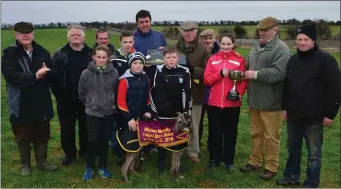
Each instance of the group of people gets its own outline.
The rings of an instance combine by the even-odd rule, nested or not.
[[[43,47],[34,41],[34,29],[32,23],[20,22],[14,26],[16,41],[2,52],[2,71],[6,84],[10,115],[10,120],[23,167],[21,175],[31,175],[31,158],[30,142],[34,143],[37,168],[48,171],[56,171],[58,167],[47,162],[47,150],[50,137],[50,121],[54,116],[50,88],[56,99],[58,116],[60,125],[60,140],[65,155],[61,163],[66,166],[72,164],[76,158],[86,156],[86,170],[82,180],[87,181],[93,178],[95,167],[98,167],[98,174],[105,179],[112,175],[107,168],[107,161],[109,146],[119,158],[122,165],[125,150],[120,143],[120,134],[127,132],[136,133],[138,119],[156,119],[161,120],[174,119],[178,112],[188,112],[192,118],[192,127],[187,148],[187,155],[193,163],[200,163],[199,158],[205,111],[208,117],[208,141],[209,160],[206,170],[217,167],[223,162],[227,171],[234,171],[234,160],[242,98],[246,93],[250,116],[251,152],[248,163],[239,170],[243,172],[257,171],[265,164],[264,171],[260,176],[267,181],[276,175],[279,164],[280,136],[283,117],[287,122],[288,146],[288,157],[283,179],[277,180],[278,185],[299,185],[302,138],[306,140],[308,152],[307,178],[304,182],[304,187],[319,187],[320,177],[323,131],[323,127],[331,125],[340,107],[341,95],[341,73],[335,58],[320,49],[317,43],[316,29],[314,25],[304,25],[297,30],[297,53],[291,56],[289,48],[278,36],[279,28],[277,19],[270,17],[264,18],[257,26],[260,38],[250,52],[247,60],[235,51],[235,39],[233,34],[223,33],[218,36],[214,30],[207,29],[198,34],[198,24],[193,21],[184,21],[181,25],[182,36],[173,47],[169,46],[163,35],[151,29],[151,16],[149,11],[141,10],[136,15],[137,30],[133,33],[126,31],[122,32],[120,38],[120,48],[116,49],[109,41],[109,31],[101,29],[97,31],[95,44],[92,49],[84,41],[84,28],[79,25],[70,25],[67,29],[68,43],[56,51],[51,58],[50,53]],[[159,49],[163,51],[163,65],[148,65],[146,56],[149,49]],[[162,173],[166,168],[166,149],[158,147],[158,168]],[[230,76],[232,72],[239,70],[243,78],[236,83]],[[79,127],[79,151],[76,147],[75,131],[76,119]],[[186,55],[186,65],[178,65],[179,53]],[[238,95],[236,99],[227,98],[234,85]],[[153,145],[142,148],[145,153],[156,149]],[[98,166],[94,165],[96,156],[99,156]]]

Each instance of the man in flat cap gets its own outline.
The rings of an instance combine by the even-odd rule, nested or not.
[[[51,171],[56,171],[59,167],[51,165],[47,161],[47,155],[48,141],[50,138],[50,121],[53,117],[53,109],[50,91],[50,87],[51,75],[53,71],[52,62],[49,52],[39,44],[34,41],[34,29],[32,24],[27,22],[19,22],[14,25],[16,42],[5,49],[2,55],[2,73],[6,82],[7,95],[9,108],[10,121],[15,139],[18,146],[21,162],[23,166],[21,175],[31,175],[31,152],[30,143],[34,143],[34,148],[37,168],[42,170]]]
[[[199,163],[200,159],[199,159],[198,155],[200,151],[199,142],[199,124],[201,115],[202,105],[204,100],[205,94],[205,88],[203,82],[203,76],[207,61],[211,54],[203,44],[199,42],[199,36],[197,35],[198,29],[198,24],[193,21],[183,21],[180,26],[183,35],[175,45],[179,52],[185,54],[190,64],[193,68],[192,79],[192,96],[193,100],[192,113],[193,128],[190,135],[190,139],[189,144],[187,148],[187,153],[193,163]]]
[[[277,185],[291,186],[300,184],[300,168],[303,137],[305,139],[308,153],[307,164],[306,179],[303,184],[304,188],[311,188],[318,187],[320,183],[321,159],[323,135],[323,127],[327,127],[332,124],[340,106],[341,96],[341,74],[336,59],[328,53],[320,50],[316,42],[316,27],[312,24],[300,27],[297,31],[296,43],[297,47],[297,53],[290,58],[287,68],[288,72],[285,82],[284,99],[284,117],[287,121],[288,149],[289,156],[287,161],[283,179],[277,181]]]
[[[217,42],[217,36],[215,30],[211,29],[205,29],[198,35],[200,36],[199,41],[203,43],[206,47],[209,52],[211,52],[212,55],[218,52],[219,52],[220,48]],[[199,145],[202,146],[201,140],[202,138],[203,132],[203,128],[204,124],[203,124],[206,111],[207,107],[207,103],[210,91],[210,89],[209,87],[205,87],[205,96],[204,101],[202,107],[200,120],[199,125]]]
[[[263,163],[262,154],[265,146],[265,167],[264,171],[260,176],[267,181],[275,176],[279,165],[280,138],[280,134],[282,123],[282,105],[283,97],[284,79],[286,75],[286,71],[287,63],[290,57],[290,52],[288,46],[278,38],[278,32],[279,32],[277,19],[271,17],[267,17],[260,21],[257,27],[259,32],[260,38],[249,54],[247,66],[248,70],[245,74],[245,79],[249,79],[248,88],[248,103],[250,110],[250,123],[251,145],[252,150],[247,164],[241,168],[241,172],[248,172],[260,169]]]

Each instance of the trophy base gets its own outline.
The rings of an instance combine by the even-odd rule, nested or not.
[[[228,97],[227,95],[226,99],[234,101],[239,101],[240,100],[239,95],[240,94],[236,91],[229,91],[228,93]]]

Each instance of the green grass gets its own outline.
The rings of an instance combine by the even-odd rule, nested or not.
[[[256,28],[256,25],[244,25],[241,27],[244,27],[247,32],[247,36],[251,37],[250,38],[254,36]],[[202,29],[209,29],[207,28],[213,29],[218,32],[222,28],[229,28],[233,29],[235,27],[233,26],[198,26]],[[330,28],[332,32],[332,36],[335,36],[339,34],[340,32],[340,26],[336,25],[331,25]],[[287,36],[286,31],[285,33],[286,29],[287,26],[283,25],[284,26],[280,26],[280,32],[281,38],[285,39]],[[153,26],[152,28],[157,31],[162,32],[163,32],[165,26]],[[178,25],[177,27],[180,29],[180,28]]]
[[[205,187],[235,188],[254,187],[258,188],[277,187],[274,181],[263,181],[258,176],[260,172],[243,174],[237,170],[232,173],[226,173],[222,167],[213,172],[206,173],[203,171],[208,161],[208,154],[205,143],[207,138],[207,119],[205,120],[204,135],[203,139],[204,147],[201,148],[201,162],[198,164],[192,164],[188,159],[186,155],[183,155],[182,164],[186,171],[183,178],[179,183],[175,183],[170,180],[170,176],[168,172],[159,177],[155,169],[157,154],[153,154],[145,159],[144,166],[148,171],[144,173],[137,174],[130,176],[132,183],[127,184],[123,182],[120,172],[120,167],[113,165],[117,158],[109,154],[108,168],[113,173],[113,177],[107,180],[96,178],[88,183],[82,182],[82,176],[84,172],[84,159],[80,159],[73,165],[66,167],[60,167],[59,171],[55,173],[48,173],[39,171],[35,169],[34,153],[32,153],[33,176],[23,177],[20,174],[20,160],[8,118],[8,111],[7,98],[5,90],[5,82],[2,77],[1,94],[1,111],[2,115],[1,130],[1,139],[2,145],[1,152],[1,172],[2,178],[1,183],[2,187],[27,188],[33,187],[36,188],[40,187],[77,188],[89,187],[94,188],[153,188],[170,187],[182,188]],[[321,176],[321,187],[338,188],[340,183],[340,121],[338,117],[331,127],[325,128]],[[243,165],[247,162],[251,150],[250,145],[249,122],[249,114],[244,96],[239,126],[235,160],[235,164],[237,168]],[[66,43],[66,34],[65,30],[36,30],[36,41],[44,46],[52,53],[58,48]],[[48,156],[50,162],[61,165],[59,158],[63,157],[63,152],[60,145],[60,136],[59,125],[56,112],[55,117],[51,122],[51,139],[49,143]],[[284,123],[281,134],[282,139],[281,143],[279,172],[276,178],[281,178],[283,173],[287,156],[286,140],[287,138],[285,122]],[[6,47],[14,42],[14,33],[10,31],[2,31],[1,42],[2,48]],[[306,179],[305,172],[307,158],[307,153],[304,145],[303,150],[301,169],[302,174],[301,179]],[[87,38],[86,42],[92,46],[95,38],[95,31],[86,31]],[[242,55],[247,56],[249,49],[236,49]],[[111,40],[118,48],[118,36],[112,36]],[[340,61],[340,54],[334,53],[333,55]]]

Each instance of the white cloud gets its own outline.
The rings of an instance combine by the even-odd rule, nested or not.
[[[129,21],[134,21],[136,12],[141,9],[145,9],[151,12],[153,20],[198,20],[206,20],[210,21],[217,20],[233,20],[237,21],[248,20],[259,20],[268,16],[272,16],[282,20],[283,19],[295,18],[300,20],[321,18],[335,21],[340,20],[340,1],[299,1],[301,2],[293,1],[221,1],[149,1],[74,1],[69,2],[61,1],[2,1],[2,23],[14,23],[20,21],[30,21],[36,24],[40,23],[61,22],[100,21],[114,22]]]

